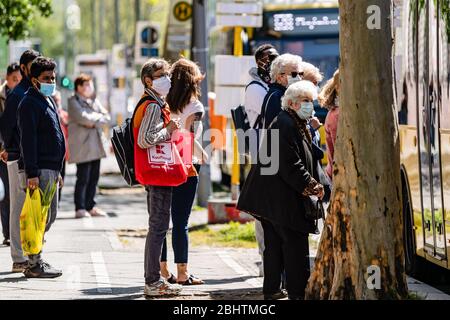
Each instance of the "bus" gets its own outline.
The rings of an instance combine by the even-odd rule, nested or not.
[[[403,211],[403,226],[406,267],[407,273],[413,274],[417,267],[418,256],[449,270],[450,238],[450,12],[448,0],[395,0],[396,21],[395,26],[395,63],[397,104],[399,111]]]

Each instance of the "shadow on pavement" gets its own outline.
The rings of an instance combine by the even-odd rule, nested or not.
[[[0,279],[0,283],[12,283],[25,282],[29,280],[24,276],[23,276],[19,278],[6,278]],[[10,274],[12,273],[7,273]]]
[[[263,300],[263,298],[262,289],[230,289],[228,290],[219,290],[211,292],[210,293],[210,298],[213,300]]]
[[[114,297],[114,299],[126,299],[131,298],[138,295],[141,297],[143,296],[143,286],[138,286],[136,287],[124,287],[102,288],[94,288],[81,290],[81,292],[85,295],[94,296],[103,295],[101,296],[108,295],[132,295],[129,297],[125,296],[119,297]],[[111,292],[103,292],[101,291],[105,289],[111,289]],[[111,299],[109,298],[104,298],[107,299]]]
[[[246,280],[255,278],[255,276],[237,276],[239,277],[232,278],[214,279],[208,279],[203,281],[205,281],[205,285],[206,285],[227,284],[237,282],[241,282],[246,281]]]

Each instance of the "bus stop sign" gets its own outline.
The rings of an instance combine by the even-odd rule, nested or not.
[[[184,22],[188,20],[192,17],[192,5],[185,1],[181,1],[176,4],[173,9],[173,14],[176,19],[181,22]]]

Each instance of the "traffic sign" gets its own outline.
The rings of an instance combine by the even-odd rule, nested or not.
[[[192,17],[192,5],[189,3],[185,1],[181,1],[177,3],[176,3],[173,9],[173,14],[176,19],[181,22],[184,22],[188,20]]]
[[[239,0],[241,1],[233,0],[222,0],[216,3],[216,21],[218,26],[241,27],[262,27],[263,23],[262,12],[263,14],[263,6],[262,1],[256,0]]]
[[[158,56],[158,50],[160,38],[160,30],[159,25],[145,21],[138,21],[136,29],[135,54],[135,64],[142,64],[146,62],[150,57]]]

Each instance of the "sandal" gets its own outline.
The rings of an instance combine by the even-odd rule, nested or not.
[[[172,273],[169,278],[166,279],[168,283],[169,282],[171,284],[176,284],[177,282],[177,278],[175,278],[175,277]]]
[[[198,278],[191,274],[186,281],[182,281],[177,283],[186,286],[197,285],[201,285],[205,283],[204,281]]]

